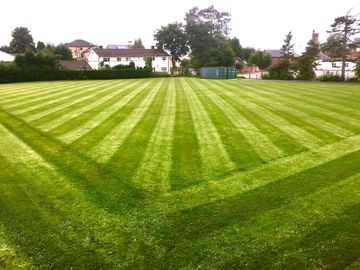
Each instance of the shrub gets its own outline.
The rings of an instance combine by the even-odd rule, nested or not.
[[[336,75],[333,74],[328,72],[329,73],[327,73],[323,75],[318,77],[317,80],[320,81],[329,81],[338,82],[343,81],[340,76]]]

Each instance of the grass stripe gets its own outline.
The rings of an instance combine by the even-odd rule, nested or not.
[[[270,139],[264,134],[254,125],[244,117],[229,104],[221,99],[218,95],[211,91],[200,82],[200,83],[196,85],[197,89],[201,90],[203,94],[210,98],[212,101],[219,109],[223,111],[232,124],[237,128],[250,144],[257,154],[265,161],[269,161],[284,156],[284,152],[272,143]]]
[[[53,114],[61,111],[67,108],[69,108],[84,101],[86,101],[97,96],[106,94],[109,90],[108,88],[100,89],[102,90],[97,90],[97,86],[96,86],[89,88],[85,91],[89,94],[85,95],[80,95],[82,96],[76,99],[70,99],[68,100],[64,103],[60,103],[55,106],[50,106],[48,107],[44,110],[39,111],[35,113],[28,113],[27,115],[22,117],[25,121],[29,122],[33,122],[52,115]]]
[[[172,165],[172,152],[176,110],[176,97],[175,80],[173,79],[169,82],[169,86],[167,90],[167,95],[157,124],[152,134],[145,153],[140,165],[131,181],[133,182],[147,191],[153,193],[157,193],[170,190],[169,177]]]
[[[237,173],[219,181],[208,181],[205,183],[179,191],[166,194],[168,207],[174,211],[193,208],[193,207],[220,200],[263,186],[281,179],[321,165],[322,164],[335,160],[352,153],[360,151],[360,135],[345,138],[344,140],[296,154],[292,156],[282,158],[272,162],[261,166],[251,171]],[[162,203],[166,199],[162,198]]]
[[[114,88],[116,88],[119,86],[114,86],[105,90],[110,93],[106,93],[106,95],[99,97],[97,95],[97,97],[96,101],[92,102],[91,103],[81,107],[82,108],[75,108],[68,113],[64,114],[61,116],[51,120],[37,127],[46,132],[48,132],[68,122],[85,113],[102,105],[106,102],[118,96],[122,93],[128,89],[127,87],[114,90]]]
[[[141,87],[137,87],[135,90],[131,88],[135,85],[131,84],[127,85],[124,89],[129,89],[132,91],[130,93],[126,93],[126,95],[114,103],[107,107],[101,110],[86,121],[70,129],[67,127],[64,128],[65,132],[62,133],[58,138],[64,142],[68,144],[73,142],[86,134],[98,126],[109,118],[119,110],[125,106],[136,96],[142,91],[150,85],[152,81],[147,82],[149,83],[144,83]]]
[[[305,122],[318,128],[342,138],[352,136],[356,134],[346,129],[337,126],[324,120],[314,117],[307,113],[286,105],[277,101],[280,99],[276,99],[270,96],[265,94],[266,98],[259,94],[254,91],[241,91],[241,95],[251,99],[255,100],[264,104],[270,108],[279,111],[292,115],[300,119]]]
[[[74,89],[65,88],[61,88],[61,90],[59,91],[54,92],[52,91],[49,96],[49,94],[45,92],[46,93],[41,93],[41,92],[35,96],[33,96],[33,95],[22,98],[21,101],[17,100],[12,101],[9,106],[4,106],[4,108],[15,113],[19,113],[26,112],[27,108],[32,106],[34,105],[43,104],[43,102],[50,101],[54,98],[65,96],[72,91],[74,91]],[[91,83],[87,83],[87,84],[76,87],[75,90],[81,89],[85,89],[86,90],[87,85],[92,85]]]
[[[316,97],[312,98],[307,97],[302,94],[297,94],[290,91],[282,91],[275,88],[271,90],[271,94],[282,100],[287,100],[295,105],[300,106],[308,110],[329,116],[339,120],[352,123],[352,122],[359,123],[359,120],[353,117],[347,116],[342,114],[353,114],[356,118],[359,114],[359,110],[355,110],[348,107],[344,107],[336,104],[335,105],[333,101],[330,106],[328,102],[323,102],[321,96]],[[258,89],[261,91],[265,92],[268,90],[264,90]],[[326,95],[326,92],[322,94]]]
[[[172,189],[179,189],[202,181],[201,174],[201,165],[200,148],[191,114],[186,96],[179,79],[175,79],[176,87],[176,113],[173,137],[173,141],[172,166],[170,180]]]
[[[188,102],[200,148],[200,152],[202,161],[202,167],[204,178],[211,177],[215,175],[228,172],[235,169],[235,164],[231,160],[222,142],[219,134],[200,101],[186,79],[180,79],[185,94]]]
[[[238,87],[230,86],[220,82],[211,82],[211,84],[221,86],[224,91],[224,94],[232,98],[241,106],[243,106],[255,113],[265,120],[271,123],[276,123],[276,126],[305,147],[309,149],[316,148],[322,144],[324,142],[319,138],[311,134],[300,127],[297,126],[270,111],[263,107],[258,105],[251,101],[245,101],[241,99],[237,98],[234,99],[234,92],[238,91]]]
[[[138,108],[128,115],[126,119],[121,122],[120,124],[113,128],[111,132],[104,137],[100,142],[88,151],[88,155],[100,163],[106,163],[113,155],[131,132],[136,125],[141,119],[144,115],[164,82],[164,80],[160,80],[154,88],[150,90],[150,94],[139,104]]]

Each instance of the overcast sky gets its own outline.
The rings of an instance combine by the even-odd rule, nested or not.
[[[360,13],[360,0],[304,0],[300,1],[284,0],[241,0],[237,1],[225,0],[179,0],[175,1],[165,0],[151,0],[147,1],[137,0],[104,0],[92,1],[64,0],[19,0],[15,1],[2,1],[0,15],[0,45],[10,44],[11,32],[16,26],[25,26],[30,30],[36,43],[39,40],[56,44],[69,42],[75,39],[84,39],[92,43],[100,45],[113,44],[127,44],[127,42],[136,38],[141,38],[145,46],[149,47],[154,44],[153,37],[154,31],[162,26],[175,21],[182,22],[186,12],[195,5],[202,9],[213,4],[217,10],[230,12],[231,16],[231,37],[237,36],[243,46],[250,46],[261,49],[277,49],[281,47],[286,33],[292,30],[296,51],[300,53],[310,38],[313,29],[320,34],[320,41],[324,42],[327,36],[326,32],[329,28],[335,17],[343,15],[351,8],[355,8],[353,14]]]

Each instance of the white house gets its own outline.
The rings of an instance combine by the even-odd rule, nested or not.
[[[107,65],[111,67],[118,65],[128,65],[131,61],[134,62],[136,67],[144,67],[146,58],[151,57],[152,59],[152,65],[153,71],[158,72],[165,72],[170,74],[171,63],[170,59],[170,55],[161,49],[139,49],[135,48],[127,49],[109,49],[93,48],[90,52],[87,59],[90,66],[94,69],[99,69],[103,65]]]
[[[342,62],[338,60],[331,60],[329,57],[322,53],[319,54],[319,59],[315,62],[316,64],[314,71],[317,77],[324,75],[329,74],[340,76],[341,76]],[[355,76],[355,72],[354,71],[356,66],[356,62],[354,61],[346,61],[345,66],[345,79],[353,78]]]
[[[15,56],[11,54],[1,51],[0,52],[0,62],[11,62],[15,60]]]

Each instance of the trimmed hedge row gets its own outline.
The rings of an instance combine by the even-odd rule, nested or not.
[[[101,80],[112,79],[135,78],[144,78],[152,76],[152,69],[132,69],[110,70],[75,70],[33,69],[22,69],[12,65],[8,66],[4,65],[0,65],[0,83],[22,82],[33,81],[41,81],[64,80]]]

